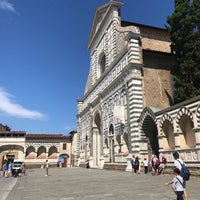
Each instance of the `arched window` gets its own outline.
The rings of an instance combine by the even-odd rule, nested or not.
[[[52,146],[49,148],[48,157],[52,159],[57,159],[57,153],[58,151],[56,147],[54,146]]]
[[[111,124],[109,128],[109,135],[114,135],[114,128],[112,124]]]
[[[105,54],[104,54],[101,59],[100,64],[100,70],[101,76],[104,72],[106,67],[106,59]]]
[[[35,149],[33,146],[29,146],[26,150],[26,159],[35,159],[36,158]]]
[[[40,146],[38,149],[37,153],[37,157],[40,159],[45,159],[46,157],[46,148],[44,146]]]

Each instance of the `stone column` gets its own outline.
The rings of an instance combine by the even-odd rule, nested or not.
[[[156,123],[158,134],[158,139],[159,149],[160,151],[164,150],[164,140],[166,137],[163,132],[159,125],[161,123],[159,122],[160,123]]]
[[[119,145],[116,138],[116,135],[114,135],[114,155],[118,154]]]

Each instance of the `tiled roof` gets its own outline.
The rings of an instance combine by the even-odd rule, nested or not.
[[[61,134],[27,134],[26,137],[26,139],[70,139],[70,136],[66,136]]]
[[[26,132],[24,131],[0,131],[0,135],[7,134],[18,135],[18,134],[22,135],[26,135]]]

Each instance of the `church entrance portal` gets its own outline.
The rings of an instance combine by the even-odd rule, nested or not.
[[[147,138],[148,154],[148,159],[150,160],[154,154],[158,156],[159,158],[159,149],[158,136],[158,132],[157,127],[153,119],[149,116],[147,116],[144,120],[142,124],[142,129],[145,134],[146,138]]]

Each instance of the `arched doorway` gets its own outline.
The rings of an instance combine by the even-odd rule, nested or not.
[[[24,147],[19,145],[11,144],[7,145],[4,145],[0,146],[0,166],[1,168],[4,161],[5,160],[12,163],[15,159],[19,159],[23,160],[24,156]]]
[[[147,141],[147,152],[149,161],[151,159],[153,154],[157,155],[158,158],[159,156],[159,147],[158,136],[158,132],[156,123],[156,119],[154,113],[157,110],[152,108],[146,107],[141,114],[139,121],[141,129],[141,138],[143,138],[143,141]]]
[[[102,144],[101,143],[101,120],[99,112],[97,112],[94,117],[93,134],[92,133],[93,148],[92,153],[93,151],[93,165],[94,167],[98,167],[100,163],[101,149]]]
[[[110,163],[114,163],[115,162],[114,155],[114,128],[112,124],[111,124],[109,128],[109,142],[110,146],[109,144],[110,152]]]
[[[152,120],[154,119],[149,119],[148,124],[146,135],[146,136],[148,139],[148,144],[149,142],[148,146],[149,150],[148,148],[149,154],[153,155],[152,154],[158,155],[156,156],[159,157],[159,149],[158,136],[158,132],[157,127],[154,121]]]
[[[62,167],[67,167],[68,165],[68,161],[69,155],[65,154],[61,154],[59,157],[59,161],[61,162]]]

